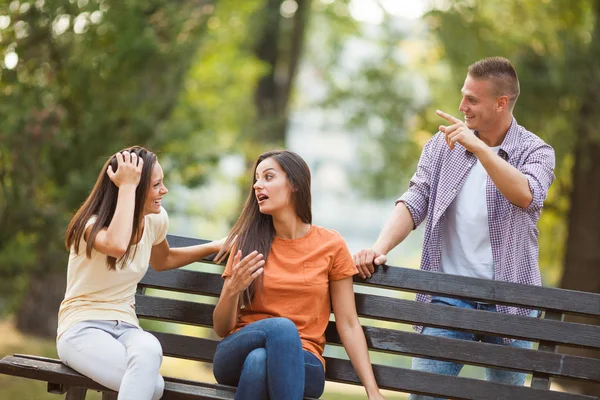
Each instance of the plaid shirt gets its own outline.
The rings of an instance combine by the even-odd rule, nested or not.
[[[538,263],[539,244],[537,240],[539,233],[536,227],[549,188],[555,177],[553,172],[555,164],[554,150],[541,139],[518,124],[514,117],[512,123],[500,147],[498,155],[526,176],[533,198],[531,204],[525,209],[511,203],[502,195],[488,176],[486,187],[489,232],[493,259],[495,280],[541,286],[541,278]],[[416,172],[411,179],[408,190],[396,202],[404,202],[411,214],[416,228],[429,215],[426,226],[421,264],[422,270],[438,272],[441,260],[442,228],[447,208],[455,198],[477,160],[476,156],[457,142],[453,151],[449,149],[445,140],[444,133],[439,132],[427,142],[423,150]],[[496,309],[500,312],[519,315],[530,315],[530,310],[514,307],[498,305]],[[430,302],[431,296],[417,293],[417,301]]]

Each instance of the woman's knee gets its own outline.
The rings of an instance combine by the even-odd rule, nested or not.
[[[152,400],[160,400],[164,392],[164,389],[165,385],[163,377],[159,374],[158,376]]]
[[[249,353],[245,361],[243,366],[242,373],[245,378],[249,378],[256,381],[262,380],[266,379],[267,363],[267,354],[266,349],[262,348],[257,348]]]
[[[269,319],[274,326],[273,330],[279,334],[284,334],[295,336],[299,336],[297,327],[290,319],[281,317],[278,317]]]
[[[159,367],[162,360],[163,354],[161,345],[157,338],[147,332],[143,332],[143,334],[137,336],[127,348],[128,352],[128,359],[133,360],[138,360],[144,362],[151,362],[158,363]]]

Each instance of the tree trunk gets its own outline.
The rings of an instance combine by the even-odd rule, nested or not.
[[[280,15],[281,0],[269,0],[260,17],[258,39],[255,52],[258,59],[267,64],[268,72],[260,79],[255,92],[255,102],[257,111],[258,127],[257,137],[260,142],[275,145],[283,145],[287,128],[288,116],[288,107],[290,95],[298,68],[304,42],[306,27],[310,12],[311,0],[296,0],[298,8],[292,18],[285,18]]]
[[[561,288],[600,293],[600,130],[600,115],[596,110],[600,101],[600,71],[597,66],[600,59],[600,0],[595,5],[596,24],[587,61],[587,77],[584,77],[586,86],[578,119],[578,124],[575,128],[578,134],[575,152],[575,162],[572,173],[572,191],[570,197],[570,207],[567,244]],[[600,396],[600,384],[573,382],[568,385],[578,387],[583,394]],[[582,349],[567,349],[570,354],[584,354],[600,358],[600,352]],[[569,317],[568,319],[575,322],[600,323],[589,318]]]
[[[64,297],[66,285],[66,262],[61,270],[51,270],[44,273],[35,273],[30,275],[28,288],[25,293],[16,317],[16,325],[17,329],[24,333],[41,337],[51,338],[56,336],[58,313],[60,303]]]
[[[68,257],[61,241],[56,237],[52,237],[51,232],[60,231],[60,219],[57,215],[55,218],[49,218],[39,226],[40,233],[36,249],[36,257],[35,266],[28,275],[29,281],[16,315],[16,326],[22,333],[43,337],[52,338],[56,337],[58,313],[59,306],[65,295]],[[51,240],[45,239],[51,237]]]

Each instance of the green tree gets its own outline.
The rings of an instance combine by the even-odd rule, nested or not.
[[[0,32],[5,64],[0,73],[0,90],[5,95],[0,107],[0,114],[3,124],[0,135],[0,262],[3,278],[3,297],[22,293],[16,324],[23,331],[48,336],[55,333],[57,305],[64,295],[66,256],[62,243],[67,220],[89,192],[103,161],[117,149],[136,143],[152,147],[160,138],[157,132],[171,113],[181,90],[183,78],[199,45],[206,22],[215,9],[209,2],[189,1],[57,1],[50,2],[23,3],[2,1],[0,12],[5,28]]]

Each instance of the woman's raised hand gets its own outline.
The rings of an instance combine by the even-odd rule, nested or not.
[[[242,259],[242,253],[239,249],[235,255],[233,262],[231,274],[228,280],[227,279],[229,287],[235,294],[239,294],[247,288],[263,271],[263,266],[265,262],[263,259],[263,255],[255,251],[252,252]]]
[[[118,164],[117,171],[113,171],[112,165],[108,165],[107,173],[112,182],[118,187],[125,185],[131,185],[135,187],[139,184],[143,167],[143,159],[138,157],[135,153],[131,153],[127,151],[122,152],[115,155]]]

